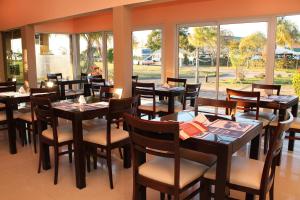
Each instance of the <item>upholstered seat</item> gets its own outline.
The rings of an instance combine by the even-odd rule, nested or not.
[[[294,118],[294,119],[290,126],[290,129],[300,130],[300,118],[298,117]],[[278,117],[270,123],[270,126],[275,127],[278,125]]]
[[[151,179],[157,181],[167,184],[172,185],[174,185],[174,159],[170,158],[155,157],[154,159],[147,162],[141,165],[138,169],[138,173],[143,176]],[[181,159],[180,162],[180,180],[179,184],[180,188],[183,188],[190,183],[203,175],[204,173],[208,168],[207,166],[191,161],[185,159]]]
[[[263,123],[263,127],[265,127],[269,125],[274,118],[276,118],[276,117],[273,113],[263,112],[259,112],[258,121],[261,121]],[[238,113],[236,114],[236,118],[242,118],[251,119],[255,120],[256,118],[256,112],[250,111],[252,112]]]
[[[88,142],[105,146],[107,145],[107,134],[106,123],[102,123],[104,124],[100,124],[94,128],[83,135],[83,140],[87,142]],[[125,139],[130,137],[127,131],[125,131],[121,128],[119,128],[119,129],[112,126],[111,129],[111,143],[115,143]]]
[[[70,126],[58,126],[57,128],[58,142],[60,143],[73,140],[73,134],[72,127]],[[53,140],[53,130],[52,128],[48,128],[42,132],[42,135],[47,138]],[[82,134],[85,134],[85,131],[83,130],[84,133]]]
[[[181,157],[186,159],[200,163],[210,167],[217,162],[217,157],[211,154],[207,154],[205,153],[192,150],[184,148],[180,148],[180,153]]]
[[[107,124],[107,121],[105,119],[101,119],[97,118],[96,119],[88,120],[83,121],[82,124],[83,128],[88,131],[98,128],[101,129],[101,128],[105,128]]]
[[[1,111],[0,114],[0,121],[6,121],[6,113]]]
[[[264,162],[257,160],[249,159],[237,156],[233,156],[232,161],[230,175],[230,184],[238,185],[241,186],[258,190],[260,189],[260,185],[263,171],[264,163]],[[209,169],[204,175],[204,178],[212,180],[216,180],[216,165],[215,165]]]

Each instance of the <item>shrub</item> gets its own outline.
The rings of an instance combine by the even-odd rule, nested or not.
[[[298,72],[299,73],[295,73],[295,75],[293,77],[293,81],[292,82],[295,92],[299,97],[300,95],[300,73]]]

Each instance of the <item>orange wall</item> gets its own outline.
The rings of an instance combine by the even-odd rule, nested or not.
[[[38,23],[46,21],[68,17],[101,10],[123,5],[128,5],[136,3],[151,1],[152,0],[0,0],[0,30],[4,30],[18,27],[30,24]]]
[[[277,15],[300,14],[300,0],[220,0],[203,0],[199,1],[195,0],[181,0],[175,2],[132,8],[132,25],[137,28],[142,27],[165,26],[165,24],[178,24],[202,22],[202,21],[209,22],[242,18],[252,18],[267,17],[271,15]],[[36,32],[72,32],[76,33],[85,32],[91,32],[103,30],[112,30],[112,20],[113,22],[112,10],[108,10],[103,12],[67,20],[63,22],[55,22],[36,25]]]

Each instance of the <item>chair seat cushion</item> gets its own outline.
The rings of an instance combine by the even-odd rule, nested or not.
[[[258,122],[259,121],[261,121],[263,123],[263,127],[265,127],[269,125],[274,118],[276,118],[276,117],[273,113],[263,112],[259,112]],[[240,118],[251,119],[255,120],[256,118],[256,112],[252,111],[248,112],[242,113],[237,113],[236,116],[236,118]]]
[[[104,124],[100,124],[94,128],[89,130],[88,131],[87,133],[83,135],[83,140],[87,142],[88,142],[105,146],[107,145],[107,132],[106,123],[102,123]],[[128,132],[123,130],[122,128],[118,128],[111,126],[111,144],[130,138]]]
[[[205,165],[210,167],[217,162],[217,157],[211,154],[207,154],[205,153],[192,150],[184,148],[181,148],[180,151],[181,157],[187,159],[187,160],[191,160]]]
[[[290,129],[299,130],[300,130],[300,119],[299,117],[295,117],[293,121],[290,126]],[[278,125],[278,117],[270,123],[270,126],[275,127]]]
[[[174,185],[174,159],[170,158],[167,158],[157,157],[141,165],[138,169],[138,173],[143,176],[156,181],[171,185]],[[181,189],[193,181],[201,177],[208,168],[208,167],[202,164],[184,159],[180,159],[180,180],[179,185]]]
[[[105,128],[107,123],[108,122],[104,119],[103,119],[95,118],[97,119],[88,120],[84,120],[82,124],[83,128],[88,131],[98,128]]]
[[[230,175],[230,184],[238,185],[241,186],[258,190],[260,189],[260,184],[262,176],[264,164],[264,162],[257,160],[249,159],[237,156],[233,156],[232,161]],[[205,178],[211,180],[216,180],[216,165],[215,165],[209,169],[204,175]]]
[[[0,123],[2,121],[6,121],[6,113],[4,111],[0,111]]]
[[[65,126],[61,125],[63,126],[58,126],[57,128],[58,142],[60,143],[73,140],[73,137],[72,126]],[[53,129],[51,128],[45,129],[42,133],[43,136],[51,140],[53,140]],[[84,129],[83,132],[85,132]]]

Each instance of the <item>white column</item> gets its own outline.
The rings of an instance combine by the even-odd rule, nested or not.
[[[166,82],[166,78],[169,77],[174,77],[178,76],[177,71],[178,73],[178,61],[177,63],[178,57],[178,50],[177,45],[178,41],[177,36],[176,25],[174,24],[165,24],[162,34],[162,82]]]
[[[274,77],[275,61],[276,40],[276,22],[277,20],[275,16],[269,18],[268,23],[267,43],[267,49],[266,66],[265,71],[266,77],[265,82],[268,84],[273,84]]]
[[[4,54],[3,49],[4,51],[3,46],[4,48],[3,44],[3,40],[1,32],[0,33],[0,80],[1,82],[5,81],[5,73]]]
[[[24,80],[30,81],[29,82],[30,87],[37,87],[37,76],[36,65],[35,46],[35,35],[34,26],[30,25],[27,25],[21,28],[22,43],[23,53],[24,77]]]
[[[132,43],[132,37],[131,12],[130,8],[124,6],[121,6],[113,8],[113,22],[114,44],[114,83],[115,87],[123,88],[123,97],[127,97],[131,96],[132,82],[131,78],[132,74]]]

